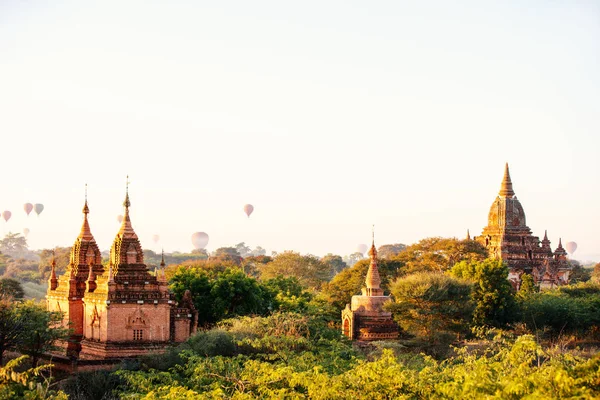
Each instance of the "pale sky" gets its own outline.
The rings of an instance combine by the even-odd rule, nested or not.
[[[478,235],[487,222],[487,213],[499,189],[505,162],[509,162],[515,191],[524,206],[529,227],[540,237],[546,228],[554,248],[560,238],[580,244],[574,258],[600,261],[600,1],[219,1],[32,1],[0,0],[0,209],[13,211],[9,222],[0,221],[0,234],[30,228],[29,243],[33,249],[72,245],[81,227],[85,183],[89,185],[90,225],[101,250],[109,248],[119,227],[115,217],[122,212],[126,175],[130,174],[131,219],[145,249],[191,251],[191,233],[202,230],[210,235],[208,251],[240,242],[276,251],[291,250],[320,255],[330,252],[343,255],[354,252],[357,244],[370,242],[371,224],[375,224],[377,244],[412,243],[425,237]],[[42,215],[25,217],[23,203],[44,203]],[[241,209],[246,202],[255,205],[254,214],[248,219]],[[157,245],[150,238],[161,235]]]

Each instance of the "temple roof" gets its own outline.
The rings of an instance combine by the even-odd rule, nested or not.
[[[378,269],[377,251],[373,242],[369,253],[371,260],[368,271],[366,277],[366,287],[369,289],[379,289],[380,287],[381,281]]]
[[[499,193],[499,196],[506,197],[512,197],[516,194],[514,193],[511,178],[510,176],[508,163],[506,163],[505,166],[505,170],[504,175]]]
[[[132,238],[137,239],[138,237],[133,228],[131,222],[129,214],[129,208],[131,204],[129,198],[128,191],[128,187],[127,185],[126,193],[126,197],[123,203],[125,210],[123,218],[120,229],[117,235],[123,238]]]

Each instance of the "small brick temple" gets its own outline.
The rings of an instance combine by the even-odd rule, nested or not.
[[[371,259],[368,271],[366,277],[366,287],[362,288],[362,294],[353,296],[351,300],[351,304],[347,304],[345,308],[342,312],[342,330],[343,334],[352,340],[364,341],[387,340],[398,339],[399,331],[397,324],[393,320],[391,313],[383,310],[383,305],[386,301],[390,300],[390,296],[384,295],[383,291],[380,287],[381,281],[378,268],[377,250],[373,241],[369,254]]]

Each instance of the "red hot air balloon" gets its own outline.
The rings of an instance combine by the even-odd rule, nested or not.
[[[357,247],[357,251],[362,254],[364,255],[368,249],[368,246],[365,244],[359,244]]]
[[[158,242],[160,238],[159,235],[155,234],[154,236],[153,234],[152,240],[155,242],[153,243],[157,243]]]
[[[25,203],[27,204],[24,204],[24,209],[27,214],[28,217],[30,213],[33,209],[33,204],[29,203]]]
[[[572,242],[567,242],[565,246],[569,254],[573,255],[577,248],[577,244],[578,243],[570,241]]]
[[[122,223],[123,217],[122,215],[118,215],[117,217],[117,221],[120,223]]]
[[[6,210],[7,211],[2,212],[2,216],[7,223],[10,218],[11,218],[12,214],[10,211]]]
[[[243,208],[244,211],[248,217],[249,218],[252,213],[254,209],[253,205],[249,204],[245,204]]]
[[[203,249],[208,244],[209,238],[208,234],[204,232],[197,232],[191,235],[192,243],[196,249]]]
[[[37,203],[34,205],[34,209],[37,215],[39,216],[44,209],[44,205],[42,204]]]

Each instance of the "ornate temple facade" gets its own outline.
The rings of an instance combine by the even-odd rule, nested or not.
[[[132,226],[129,214],[130,200],[127,192],[124,204],[125,211],[121,226],[112,244],[109,263],[106,267],[102,265],[101,253],[90,229],[88,218],[89,210],[87,198],[83,209],[84,219],[81,230],[70,253],[70,260],[65,272],[61,277],[56,277],[56,266],[53,260],[46,299],[48,310],[63,312],[63,325],[72,328],[72,335],[64,344],[67,355],[74,359],[111,359],[137,356],[152,351],[160,350],[170,343],[184,341],[196,331],[197,315],[188,292],[179,306],[169,291],[164,272],[164,256],[160,271],[152,275],[144,263],[144,258],[139,239]]]
[[[547,288],[567,284],[569,280],[569,275],[572,268],[567,259],[567,253],[562,246],[561,239],[556,250],[552,250],[546,232],[542,240],[532,234],[531,230],[526,224],[526,217],[522,206],[515,194],[510,176],[508,164],[506,164],[504,175],[499,193],[491,207],[488,216],[488,224],[483,230],[482,235],[473,238],[486,247],[490,257],[501,259],[509,266],[509,279],[515,288],[519,289],[522,273],[531,274],[538,285],[543,288]]]
[[[362,294],[353,296],[350,302],[342,312],[342,330],[343,334],[352,340],[365,341],[398,339],[399,331],[397,324],[393,321],[392,314],[383,310],[383,306],[386,301],[390,300],[390,296],[385,296],[380,286],[381,281],[378,269],[377,251],[373,242],[372,246],[369,252],[371,259],[370,265],[366,277],[366,287],[362,288]]]

